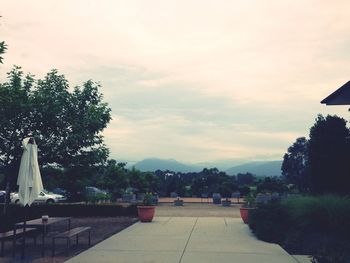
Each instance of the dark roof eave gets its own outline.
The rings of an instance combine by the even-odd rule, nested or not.
[[[332,103],[332,100],[339,96],[341,96],[343,92],[344,94],[345,89],[350,88],[350,81],[349,81],[346,83],[331,94],[321,101],[321,104],[332,105],[348,105],[350,104],[350,100],[349,103]]]

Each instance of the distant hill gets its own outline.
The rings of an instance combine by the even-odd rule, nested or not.
[[[167,160],[154,158],[148,158],[134,164],[134,167],[142,171],[150,171],[152,172],[158,170],[168,170],[176,172],[184,172],[182,173],[190,172],[194,172],[201,171],[201,168],[194,165],[190,165],[184,164],[172,159]]]
[[[153,172],[159,169],[164,171],[167,170],[177,172],[181,172],[185,173],[190,172],[200,172],[204,167],[208,168],[217,167],[221,170],[225,169],[220,168],[220,164],[215,165],[215,163],[190,164],[185,164],[172,159],[147,158],[141,161],[134,163],[132,166],[144,172],[148,171]],[[282,161],[257,161],[255,162],[248,162],[240,165],[234,166],[226,170],[226,173],[230,175],[235,175],[238,173],[245,173],[249,172],[258,176],[281,176],[281,169]],[[131,166],[129,164],[129,169]]]
[[[279,176],[281,175],[281,171],[282,161],[261,161],[259,162],[251,162],[236,166],[226,170],[226,173],[230,175],[235,175],[239,173],[246,173],[248,172],[258,176]]]

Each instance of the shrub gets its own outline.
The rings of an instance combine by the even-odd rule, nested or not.
[[[93,203],[97,203],[102,201],[106,201],[111,199],[111,195],[110,194],[98,193],[87,193],[85,197],[85,200],[88,202]]]
[[[154,196],[150,193],[146,193],[143,198],[142,204],[145,206],[151,206],[155,205],[155,196]]]
[[[271,202],[267,204],[259,204],[257,209],[250,211],[249,221],[249,225],[252,230],[258,238],[264,241],[268,242],[281,243],[285,239],[285,235],[288,231],[289,227],[289,222],[287,213],[286,208],[282,206],[280,202]]]
[[[278,243],[291,253],[298,254],[310,254],[315,255],[314,262],[322,263],[335,262],[350,262],[350,241],[349,237],[350,233],[350,198],[327,195],[326,196],[312,197],[313,196],[295,198],[259,206],[257,210],[252,213],[249,225],[258,238],[265,241]]]
[[[350,230],[350,198],[328,195],[316,197],[307,197],[292,199],[285,202],[290,217],[295,226],[292,233],[289,234],[283,245],[290,250],[307,254],[311,254],[315,255],[314,262],[324,263],[333,262],[350,262],[350,256],[349,252],[350,248],[350,242],[349,238]]]
[[[308,197],[296,198],[284,201],[283,205],[287,208],[289,215],[297,228],[304,232],[311,233],[323,233],[330,235],[349,236],[350,232],[350,199],[345,197],[341,197],[329,195],[316,197]]]

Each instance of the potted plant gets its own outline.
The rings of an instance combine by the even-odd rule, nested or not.
[[[255,198],[252,194],[248,194],[245,198],[245,202],[241,208],[240,206],[240,214],[242,219],[245,224],[248,224],[249,220],[249,211],[256,209],[255,202]]]
[[[227,199],[223,199],[222,202],[221,200],[222,206],[227,207],[231,206],[231,200],[229,198],[225,198]]]
[[[212,197],[213,201],[213,204],[221,204],[221,194],[219,193],[213,193]]]
[[[179,198],[181,197],[176,197],[178,198],[174,200],[174,205],[177,206],[183,206],[183,200]]]
[[[155,212],[154,196],[150,193],[146,193],[144,196],[142,204],[137,206],[138,212],[138,216],[141,222],[151,222],[153,219]]]

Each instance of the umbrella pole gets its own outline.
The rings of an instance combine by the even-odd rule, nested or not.
[[[25,245],[26,237],[25,239],[26,234],[25,231],[26,233],[26,228],[27,214],[27,210],[28,206],[26,205],[24,208],[24,218],[23,231],[22,244],[21,255],[21,259],[24,259],[25,251]]]

